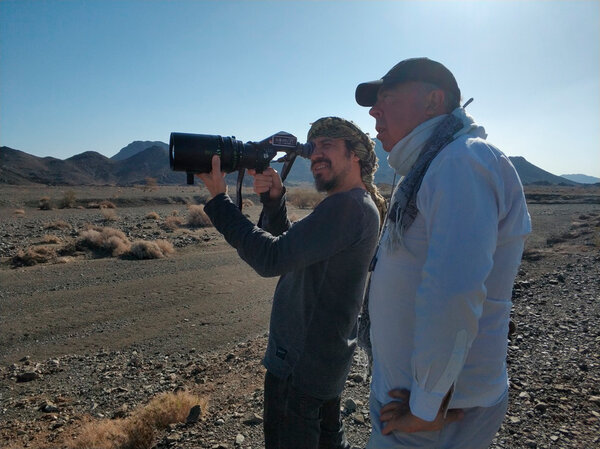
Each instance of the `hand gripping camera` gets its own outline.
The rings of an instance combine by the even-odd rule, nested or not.
[[[169,147],[169,159],[171,169],[175,171],[185,171],[187,175],[187,184],[194,184],[194,174],[211,172],[213,154],[221,157],[221,171],[228,173],[238,170],[236,205],[241,209],[242,205],[241,186],[246,169],[254,169],[259,173],[266,169],[278,153],[285,152],[283,156],[277,159],[276,162],[284,162],[281,175],[282,181],[286,178],[297,156],[309,158],[313,151],[313,145],[309,143],[304,144],[298,143],[296,137],[286,132],[281,131],[259,142],[242,142],[233,137],[224,137],[216,135],[208,135],[171,132]],[[261,194],[261,200],[266,200],[269,192]]]

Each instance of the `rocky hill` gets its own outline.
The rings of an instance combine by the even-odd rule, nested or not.
[[[30,155],[24,152],[6,147],[0,147],[0,184],[24,185],[31,184],[60,185],[125,185],[145,184],[147,178],[154,178],[160,184],[185,184],[185,174],[172,171],[169,166],[168,149],[153,145],[142,150],[125,159],[114,160],[96,152],[85,152],[64,160],[49,157],[41,158]]]
[[[155,146],[163,149],[168,151],[168,144],[160,141],[134,141],[125,147],[121,149],[118,153],[111,157],[111,159],[116,161],[123,160],[127,159],[148,148]]]
[[[120,185],[125,186],[145,183],[148,178],[154,178],[158,184],[184,184],[186,180],[185,173],[172,171],[169,165],[167,144],[163,142],[135,141],[122,149],[110,159],[96,152],[88,151],[64,160],[49,157],[41,158],[5,146],[0,148],[0,184],[22,185],[31,184],[60,185]],[[554,175],[530,163],[524,157],[510,157],[524,185],[578,185],[575,181]],[[302,183],[312,183],[309,161],[298,157],[286,181],[290,185]],[[375,151],[379,160],[379,168],[375,179],[378,184],[393,184],[394,172],[387,164],[387,154],[377,140]],[[228,182],[235,183],[235,173],[228,176]],[[274,167],[281,172],[281,164],[273,163]]]
[[[518,156],[509,158],[515,167],[524,185],[534,184],[543,185],[575,185],[578,183],[575,182],[550,173],[532,164],[522,157]]]

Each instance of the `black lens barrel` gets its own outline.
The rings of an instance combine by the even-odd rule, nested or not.
[[[170,167],[175,171],[185,171],[189,173],[207,173],[211,171],[212,165],[212,156],[217,155],[221,157],[221,170],[227,173],[238,170],[244,151],[244,143],[232,137],[222,137],[218,135],[207,135],[183,133],[170,133],[169,154]]]

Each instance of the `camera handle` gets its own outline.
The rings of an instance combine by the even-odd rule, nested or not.
[[[238,174],[236,186],[236,205],[240,211],[242,209],[242,189],[243,181],[245,173],[245,168],[238,169]],[[264,192],[260,194],[261,202],[265,203],[264,202],[269,200],[269,192]],[[263,171],[261,170],[257,170],[257,174]]]
[[[245,168],[238,169],[238,174],[236,186],[236,205],[241,212],[242,209],[242,189],[243,181],[245,174]],[[284,182],[291,169],[294,162],[297,156],[297,153],[291,153],[285,156],[285,161],[282,168],[281,177],[282,183]],[[260,199],[263,204],[270,200],[269,192],[264,192],[260,194]],[[263,169],[258,167],[256,170],[257,173],[262,173]]]

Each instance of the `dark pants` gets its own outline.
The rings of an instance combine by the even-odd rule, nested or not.
[[[283,380],[267,372],[265,377],[264,398],[264,421],[265,449],[349,449],[350,447],[345,438],[340,413],[340,397],[326,400],[315,398],[292,387],[290,378]]]

